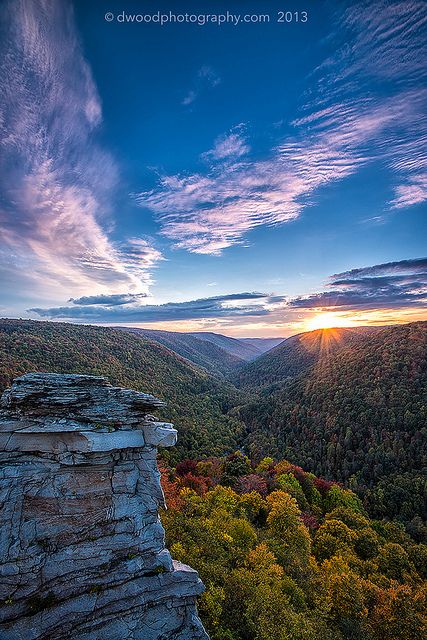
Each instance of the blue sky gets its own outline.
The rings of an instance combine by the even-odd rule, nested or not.
[[[426,256],[426,4],[422,2],[306,2],[307,22],[298,2],[288,7],[295,12],[291,23],[276,22],[283,3],[240,2],[82,2],[29,2],[3,2],[1,86],[8,86],[0,100],[1,147],[0,266],[2,273],[2,315],[99,323],[120,323],[180,330],[213,330],[232,335],[285,335],[326,323],[347,324],[400,322],[425,317],[427,269]],[[239,23],[216,24],[127,22],[132,15],[168,14],[170,10],[206,21],[228,12],[241,18]],[[268,14],[268,21],[244,23],[243,15]]]

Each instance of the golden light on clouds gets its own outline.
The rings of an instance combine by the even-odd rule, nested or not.
[[[302,331],[312,331],[318,329],[322,329],[363,326],[373,326],[399,324],[424,320],[427,318],[427,313],[425,309],[414,309],[380,309],[341,311],[325,311],[318,309],[304,317],[302,321],[295,325],[295,329]]]
[[[300,333],[322,329],[400,324],[427,319],[427,311],[423,309],[385,309],[353,310],[341,311],[337,309],[330,311],[326,309],[319,308],[308,311],[304,310],[292,311],[278,309],[268,317],[226,318],[195,319],[189,320],[153,322],[127,322],[126,326],[181,332],[194,332],[203,331],[214,332],[234,337],[280,337],[285,338]]]

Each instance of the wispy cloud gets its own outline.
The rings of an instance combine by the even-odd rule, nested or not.
[[[325,308],[334,307],[349,310],[393,308],[397,309],[411,307],[425,307],[427,303],[427,258],[418,259],[387,263],[356,269],[331,276],[329,284],[329,290],[302,297],[298,297],[289,301],[289,306],[300,309]]]
[[[334,43],[335,52],[313,71],[311,85],[318,87],[315,97],[306,101],[299,118],[294,121],[295,136],[278,142],[264,159],[250,158],[248,142],[241,133],[219,139],[211,149],[202,155],[210,161],[207,172],[163,176],[154,190],[139,194],[138,203],[156,213],[163,235],[173,241],[175,247],[197,253],[218,254],[225,248],[242,243],[245,235],[256,226],[282,224],[296,219],[305,207],[313,203],[320,188],[334,183],[357,172],[364,165],[375,160],[388,167],[394,178],[395,196],[387,206],[400,209],[427,199],[425,172],[427,121],[425,107],[427,92],[423,86],[425,38],[421,34],[426,21],[425,3],[417,0],[397,3],[380,2],[361,2],[337,11],[334,30],[329,40]]]
[[[192,87],[185,96],[182,101],[183,106],[189,106],[203,93],[208,90],[214,88],[220,84],[221,79],[217,72],[210,66],[204,64],[198,71]]]
[[[4,33],[1,48],[0,81],[3,89],[0,99],[1,158],[0,164],[2,200],[0,215],[2,270],[7,273],[12,269],[19,275],[21,287],[32,289],[37,286],[50,298],[71,288],[76,293],[111,291],[146,290],[150,279],[150,270],[161,255],[144,240],[132,240],[123,246],[111,241],[113,195],[118,183],[118,170],[113,158],[96,143],[95,136],[102,119],[101,105],[97,90],[74,28],[72,9],[68,2],[16,0],[3,3],[1,10]]]
[[[241,127],[237,127],[234,131],[226,135],[221,136],[216,140],[213,148],[209,151],[203,154],[203,158],[207,161],[222,161],[226,160],[233,161],[247,154],[250,150],[250,148],[240,131]]]
[[[405,116],[406,130],[400,129],[398,120],[392,141],[386,137],[379,152],[396,176],[395,196],[389,203],[391,208],[401,208],[424,202],[427,198],[427,129],[425,84],[426,74],[427,41],[425,35],[427,23],[427,9],[424,0],[377,0],[374,4],[369,0],[363,0],[357,3],[350,3],[345,12],[337,11],[335,39],[342,42],[335,55],[322,62],[313,78],[320,83],[320,103],[323,107],[344,93],[350,95],[354,105],[358,103],[357,95],[363,92],[367,94],[372,93],[372,84],[367,87],[367,83],[374,80],[377,92],[376,101],[380,103],[382,95],[393,95],[398,101],[408,95],[408,107],[415,99],[419,104],[419,118]]]
[[[185,302],[170,302],[158,305],[148,305],[134,304],[135,300],[130,299],[130,304],[126,303],[107,302],[105,306],[100,306],[100,302],[94,303],[71,301],[76,304],[70,306],[47,308],[37,308],[29,309],[29,313],[36,313],[39,317],[50,318],[76,319],[94,322],[150,322],[177,321],[199,319],[229,317],[239,318],[245,316],[263,316],[269,313],[268,306],[271,298],[267,294],[256,292],[243,292],[194,300]]]
[[[390,203],[391,207],[397,209],[409,207],[409,206],[421,203],[427,200],[427,172],[423,174],[408,175],[406,178],[406,183],[395,186],[395,196]],[[427,139],[426,141],[426,149],[427,147]]]

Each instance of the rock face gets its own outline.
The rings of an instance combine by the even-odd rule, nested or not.
[[[0,421],[0,640],[156,640],[209,640],[197,615],[196,596],[204,590],[196,570],[172,560],[164,544],[164,533],[157,511],[164,503],[156,461],[157,447],[176,444],[176,431],[171,424],[159,422],[149,413],[163,404],[151,395],[111,386],[103,377],[32,373],[17,379],[1,398]]]

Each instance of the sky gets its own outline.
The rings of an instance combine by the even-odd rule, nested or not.
[[[424,0],[351,2],[314,0],[286,3],[261,1],[107,0],[7,0],[1,3],[0,62],[0,316],[44,320],[136,326],[182,331],[214,331],[234,336],[284,336],[318,327],[407,322],[427,318],[426,202],[427,198],[427,112],[426,108],[427,6]]]

